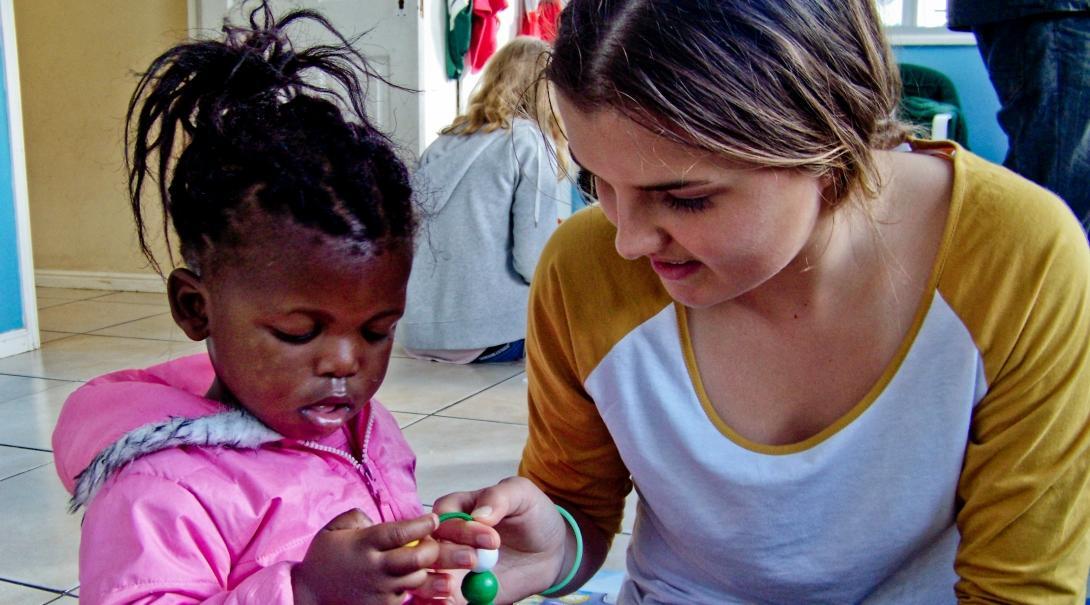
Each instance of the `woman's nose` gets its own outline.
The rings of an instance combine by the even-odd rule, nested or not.
[[[318,364],[317,373],[322,376],[339,377],[350,377],[359,372],[361,355],[358,344],[354,343],[352,338],[333,338],[323,349]]]
[[[633,260],[656,253],[662,248],[664,240],[664,234],[651,218],[649,210],[641,207],[646,201],[622,201],[618,199],[615,208],[615,224],[617,231],[615,239],[615,248],[622,257],[629,260]]]

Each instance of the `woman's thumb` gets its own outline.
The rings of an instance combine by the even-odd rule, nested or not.
[[[323,528],[326,531],[353,530],[364,529],[374,524],[361,509],[355,508],[344,512],[333,519]]]

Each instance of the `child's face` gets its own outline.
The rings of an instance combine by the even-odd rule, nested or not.
[[[378,254],[354,252],[341,241],[292,224],[237,251],[229,262],[219,264],[214,275],[198,279],[203,295],[204,334],[217,378],[208,394],[209,398],[240,404],[274,430],[291,439],[314,439],[333,433],[357,414],[379,388],[387,368],[396,323],[403,313],[411,258],[409,245],[388,246]],[[334,395],[333,378],[345,378],[347,395]],[[175,308],[175,318],[186,328],[185,321]]]

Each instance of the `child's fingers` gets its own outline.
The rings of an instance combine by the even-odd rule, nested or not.
[[[358,508],[345,511],[327,523],[323,530],[330,531],[356,529],[363,529],[369,527],[374,523]]]
[[[428,514],[412,519],[375,525],[369,533],[368,540],[371,547],[384,551],[399,549],[415,541],[419,541],[431,535],[439,525],[437,516],[433,514]]]
[[[400,603],[403,601],[404,593],[415,593],[423,588],[429,580],[430,571],[423,569],[419,569],[410,573],[401,575],[394,577],[389,577],[381,584],[385,587],[385,592],[392,594],[399,594],[403,597],[395,602]]]
[[[450,598],[454,593],[455,587],[455,581],[449,574],[441,572],[428,572],[426,581],[418,588],[411,591],[414,597],[419,600],[438,600]]]
[[[381,569],[384,574],[395,576],[400,576],[409,574],[421,569],[434,569],[438,567],[437,562],[439,547],[438,543],[431,539],[427,539],[414,546],[404,546],[400,548],[387,551],[381,554]]]

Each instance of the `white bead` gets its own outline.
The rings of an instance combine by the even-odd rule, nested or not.
[[[477,563],[470,571],[478,573],[491,570],[496,564],[498,560],[499,552],[498,550],[483,549],[476,549]]]

